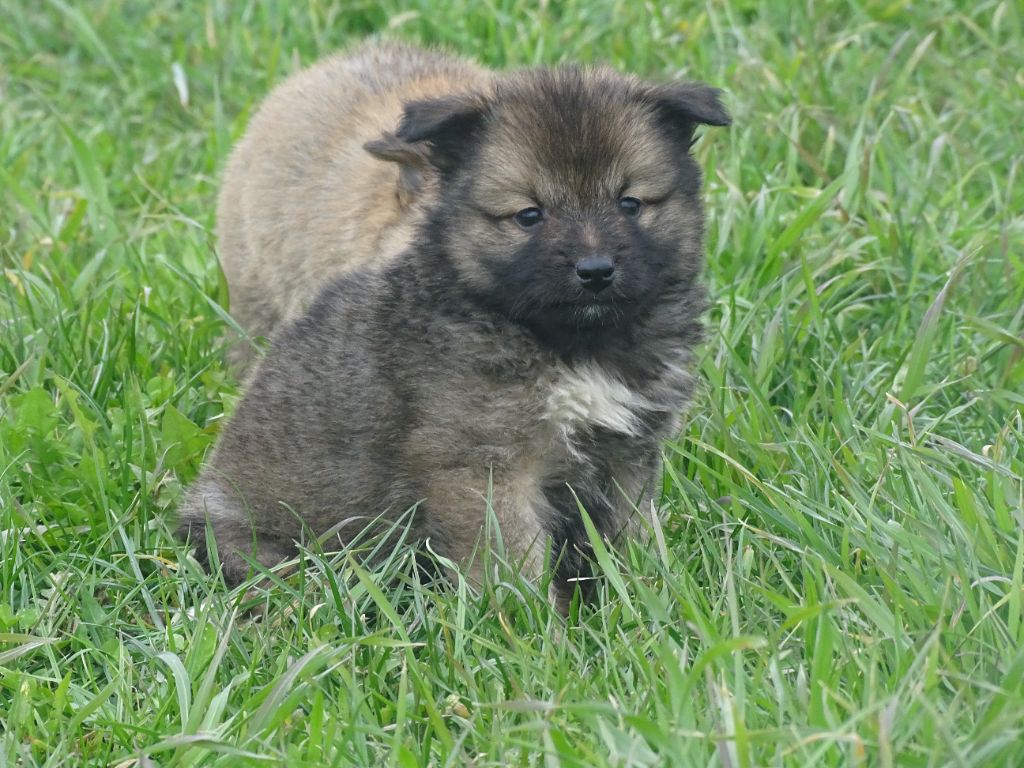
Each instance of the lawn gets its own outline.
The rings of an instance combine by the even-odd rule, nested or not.
[[[644,3],[617,0],[342,2],[0,0],[0,757],[0,766],[817,766],[1024,766],[1024,153],[1024,18],[1017,2],[832,0],[794,5],[750,0]],[[601,599],[562,622],[537,586],[508,573],[483,591],[421,582],[410,550],[401,550],[371,573],[349,554],[309,553],[303,572],[248,595],[207,575],[171,537],[176,504],[241,391],[223,361],[227,295],[215,258],[214,203],[222,162],[258,101],[288,73],[349,42],[376,33],[446,45],[496,67],[598,59],[650,78],[699,78],[724,88],[735,125],[707,131],[695,150],[708,173],[710,333],[700,357],[702,391],[678,440],[666,446],[665,514],[649,545],[599,553]]]

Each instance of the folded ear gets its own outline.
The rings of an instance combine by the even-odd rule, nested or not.
[[[412,144],[426,143],[429,162],[442,171],[449,170],[457,164],[471,144],[483,121],[487,107],[483,97],[471,94],[444,97],[407,103],[395,136],[402,141]]]
[[[379,138],[364,144],[363,148],[377,159],[396,163],[399,167],[399,176],[396,191],[397,198],[402,208],[409,207],[418,196],[423,186],[423,173],[430,170],[427,154],[423,145],[411,144],[400,139],[392,133],[386,132]]]
[[[401,140],[395,135],[386,131],[382,136],[363,145],[364,149],[379,160],[398,163],[404,165],[425,166],[428,162],[424,147]]]
[[[721,102],[719,89],[700,83],[677,82],[654,87],[651,94],[657,114],[664,125],[688,142],[692,139],[696,126],[700,124],[719,126],[731,125],[732,119]]]

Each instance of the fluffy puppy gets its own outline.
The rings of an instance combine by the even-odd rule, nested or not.
[[[227,162],[218,207],[218,231],[221,262],[230,290],[232,314],[247,334],[269,336],[283,321],[301,314],[332,276],[370,264],[380,264],[409,245],[422,206],[433,190],[435,176],[421,149],[398,140],[393,134],[401,116],[404,102],[487,86],[489,74],[468,60],[399,43],[372,43],[324,60],[284,81],[263,103]],[[243,367],[251,360],[253,347],[242,341],[232,346],[232,359]]]
[[[376,517],[385,525],[416,505],[413,533],[479,578],[486,512],[490,503],[507,556],[533,578],[552,566],[556,596],[563,608],[585,566],[589,546],[578,507],[585,508],[600,533],[613,540],[633,525],[638,509],[648,509],[660,476],[660,443],[675,434],[692,392],[691,351],[701,336],[703,223],[700,170],[689,152],[697,125],[730,123],[715,90],[700,84],[653,85],[606,70],[557,69],[515,73],[495,81],[487,92],[408,103],[396,139],[422,148],[439,177],[439,190],[410,246],[382,268],[353,271],[331,283],[308,312],[281,331],[182,508],[180,533],[204,551],[207,526],[213,531],[226,578],[233,583],[247,576],[250,557],[268,566],[295,554],[295,541],[333,530],[344,544]]]

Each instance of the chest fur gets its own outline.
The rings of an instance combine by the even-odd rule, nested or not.
[[[600,428],[625,436],[637,436],[640,432],[640,414],[651,406],[645,397],[598,366],[588,365],[575,368],[561,368],[545,387],[542,419],[550,425],[570,444],[576,434]]]

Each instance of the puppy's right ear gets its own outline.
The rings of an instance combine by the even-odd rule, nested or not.
[[[362,147],[373,156],[380,160],[397,163],[401,165],[420,166],[427,166],[428,160],[424,148],[420,145],[416,145],[402,140],[390,132],[385,132],[379,138],[365,143]]]
[[[487,104],[482,97],[474,95],[459,95],[411,102],[406,105],[396,135],[399,140],[413,144],[426,143],[429,162],[443,172],[455,167],[464,156],[483,123],[487,108]]]
[[[396,193],[400,206],[405,208],[411,205],[419,195],[423,186],[424,173],[430,171],[429,161],[425,147],[421,144],[413,144],[400,139],[392,133],[385,132],[382,136],[363,145],[364,150],[379,160],[396,163],[400,169]]]

